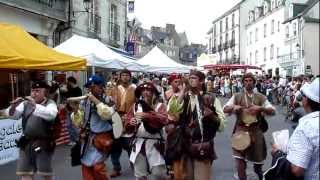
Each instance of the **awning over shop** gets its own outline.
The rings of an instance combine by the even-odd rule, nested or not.
[[[50,70],[66,71],[79,70],[86,70],[86,62],[84,58],[75,57],[58,52],[48,47],[37,40],[24,30],[18,26],[2,23],[0,23],[0,69],[19,69]]]

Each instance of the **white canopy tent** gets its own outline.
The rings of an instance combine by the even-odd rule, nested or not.
[[[169,73],[175,72],[178,73],[187,73],[190,71],[191,67],[180,64],[176,62],[170,58],[165,54],[156,46],[153,49],[143,57],[137,61],[139,64],[148,65],[150,66],[146,68],[146,71],[150,72]]]
[[[146,66],[138,64],[136,61],[125,57],[115,52],[98,40],[77,35],[73,35],[73,36],[59,45],[54,48],[56,50],[63,53],[79,57],[83,57],[87,59],[87,63],[89,66],[106,68],[115,69],[122,69],[126,68],[132,71],[143,71]]]

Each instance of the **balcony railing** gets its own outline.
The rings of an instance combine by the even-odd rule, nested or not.
[[[223,45],[223,49],[226,50],[224,49],[228,49],[228,43],[226,41]]]
[[[109,22],[109,37],[110,41],[114,41],[112,42],[119,41],[120,39],[120,27],[119,25],[112,22]]]
[[[229,41],[229,47],[234,47],[235,45],[235,40],[233,39]]]
[[[303,50],[302,52],[298,51],[296,52],[291,53],[287,54],[284,54],[280,56],[277,56],[278,60],[279,65],[284,67],[288,66],[292,66],[298,63],[300,63],[299,61],[304,55]]]
[[[212,50],[212,54],[215,54],[217,52],[217,48],[215,47],[213,47]]]
[[[40,4],[45,5],[49,7],[52,7],[53,5],[53,1],[55,0],[31,0],[34,1]]]
[[[240,64],[240,59],[238,58],[228,58],[226,59],[221,59],[216,63],[219,64]]]
[[[97,15],[93,15],[91,20],[90,21],[89,27],[89,31],[93,32],[97,34],[100,34],[101,32],[101,17]]]

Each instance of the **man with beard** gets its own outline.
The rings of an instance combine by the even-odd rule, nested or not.
[[[135,128],[135,133],[132,150],[130,156],[130,161],[134,167],[134,174],[137,180],[163,180],[166,176],[166,170],[165,161],[163,156],[164,146],[164,139],[163,126],[167,123],[167,119],[166,108],[165,104],[159,101],[159,93],[154,85],[150,82],[145,82],[138,86],[135,92],[135,95],[138,100],[131,108],[130,112],[126,114],[125,118],[129,125]]]
[[[240,180],[247,180],[246,171],[246,161],[254,162],[254,171],[258,176],[260,180],[263,178],[262,166],[267,154],[266,153],[266,145],[263,132],[261,127],[263,116],[263,114],[270,115],[275,114],[275,109],[270,103],[265,96],[257,92],[253,92],[255,85],[256,81],[253,74],[247,72],[243,77],[244,92],[234,94],[224,107],[224,112],[229,114],[233,113],[236,114],[237,120],[232,134],[232,140],[233,156],[235,159],[238,176]]]
[[[120,72],[120,76],[119,85],[113,90],[112,95],[112,100],[113,98],[115,104],[116,110],[122,118],[123,119],[123,115],[127,113],[135,102],[135,94],[134,94],[136,86],[135,85],[131,83],[131,73],[129,70],[125,69]],[[113,170],[110,175],[112,177],[116,177],[121,175],[121,167],[120,160],[119,160],[123,149],[127,151],[128,155],[130,155],[130,145],[131,139],[133,135],[133,132],[130,132],[130,129],[126,129],[124,133],[120,138],[115,140],[111,151],[111,159],[113,166]],[[124,119],[123,121],[125,124]]]
[[[214,148],[214,139],[215,135],[223,121],[217,114],[216,109],[214,102],[215,97],[211,96],[213,94],[203,94],[205,75],[199,71],[191,71],[188,83],[188,88],[185,84],[181,94],[177,99],[178,102],[171,101],[168,105],[168,109],[172,109],[173,104],[179,103],[182,104],[182,113],[179,114],[178,119],[173,120],[175,125],[175,130],[168,133],[167,139],[166,159],[168,163],[172,164],[174,173],[174,179],[181,180],[209,180],[211,176],[211,168],[213,160],[217,159]]]

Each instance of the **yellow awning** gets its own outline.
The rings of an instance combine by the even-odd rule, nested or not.
[[[46,70],[71,71],[76,70],[86,70],[86,60],[82,58],[75,57],[58,52],[48,47],[33,37],[19,26],[12,25],[3,23],[0,23],[0,69],[23,69]]]

